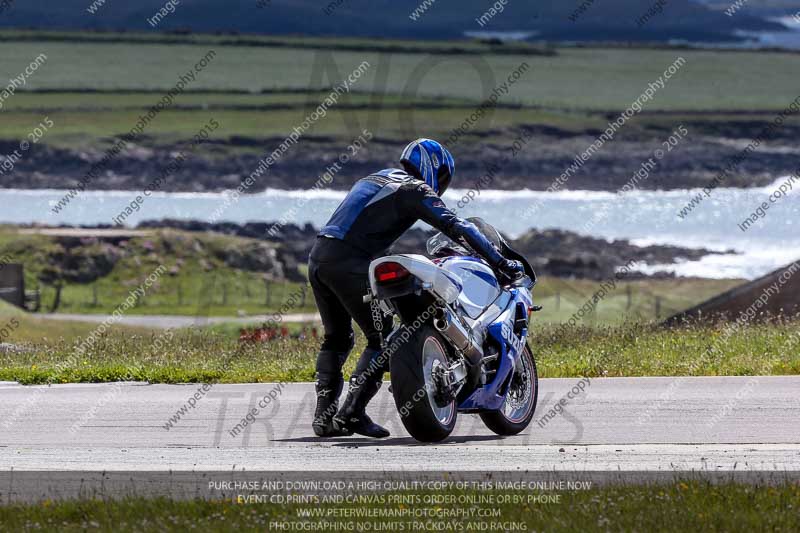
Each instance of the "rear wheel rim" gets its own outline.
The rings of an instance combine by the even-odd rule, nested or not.
[[[529,354],[526,352],[521,355],[511,383],[502,407],[502,412],[505,418],[513,423],[519,423],[524,421],[528,416],[533,405],[534,389],[532,366]]]
[[[444,406],[439,405],[435,399],[437,385],[434,375],[434,368],[437,366],[449,367],[449,362],[447,358],[446,353],[440,342],[435,337],[427,337],[424,343],[422,352],[423,372],[425,384],[425,395],[428,401],[430,409],[440,424],[446,426],[450,424],[455,412],[455,403],[451,402]]]

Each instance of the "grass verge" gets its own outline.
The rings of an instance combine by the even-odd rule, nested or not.
[[[74,343],[63,339],[37,339],[21,326],[12,332],[10,341],[19,343],[26,351],[0,354],[0,380],[14,380],[27,384],[114,381],[132,377],[138,380],[156,383],[313,381],[318,343],[314,338],[280,340],[267,343],[239,343],[227,328],[134,333],[119,329],[103,334],[84,351],[79,351]],[[785,321],[780,323],[748,325],[727,333],[722,326],[685,327],[669,330],[651,324],[633,323],[565,328],[555,325],[533,325],[530,339],[541,377],[573,377],[745,375],[800,375],[800,335],[797,321]],[[357,358],[354,354],[345,367],[346,373],[351,371]],[[364,344],[361,337],[353,353],[357,354]]]
[[[800,530],[800,486],[788,484],[773,487],[737,484],[714,485],[706,482],[691,481],[664,485],[606,487],[576,492],[453,492],[432,494],[438,496],[485,498],[487,503],[473,504],[468,508],[486,516],[470,518],[451,518],[448,511],[464,510],[461,504],[422,504],[409,507],[402,504],[371,503],[267,504],[240,504],[230,501],[178,501],[140,498],[111,501],[94,500],[57,502],[46,501],[36,505],[12,505],[0,507],[0,524],[8,531],[58,530],[63,531],[279,531],[313,531],[313,525],[370,524],[370,530],[397,531],[402,529],[387,529],[392,524],[405,524],[403,531],[466,531],[469,523],[478,531],[795,531]],[[368,510],[390,516],[387,511],[404,512],[406,516],[361,518],[354,517]],[[419,496],[422,501],[432,493],[402,493],[403,496]],[[303,512],[317,509],[320,517],[302,517]],[[543,503],[529,497],[548,495],[550,503]],[[429,511],[430,517],[415,518],[414,514],[421,510]],[[288,528],[280,528],[279,524],[288,524]]]

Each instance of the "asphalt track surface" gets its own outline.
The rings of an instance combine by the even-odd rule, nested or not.
[[[369,407],[372,417],[389,428],[393,436],[379,441],[361,437],[321,439],[314,437],[310,427],[314,399],[313,384],[213,384],[169,430],[164,426],[201,386],[130,383],[30,386],[0,382],[0,472],[34,470],[179,471],[352,471],[519,470],[580,471],[753,471],[800,472],[800,377],[716,377],[682,378],[595,378],[581,390],[574,388],[580,379],[541,379],[536,417],[529,428],[519,436],[500,438],[488,431],[476,415],[460,415],[454,434],[442,444],[418,444],[404,430],[387,385]],[[540,425],[539,419],[572,390],[579,390],[577,397],[567,400],[563,413]],[[231,431],[252,408],[259,409],[254,422],[235,436]],[[270,395],[274,396],[260,409],[258,403]]]

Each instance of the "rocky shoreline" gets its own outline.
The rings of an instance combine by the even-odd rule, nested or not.
[[[547,126],[532,126],[475,133],[475,140],[455,147],[459,181],[456,186],[466,189],[486,174],[486,167],[499,167],[487,188],[505,190],[544,190],[575,161],[575,157],[593,143],[602,132],[594,129],[574,132]],[[636,183],[641,189],[660,190],[704,187],[764,128],[764,122],[745,118],[718,122],[698,116],[684,122],[689,137],[660,159],[647,178]],[[204,145],[203,154],[190,157],[165,180],[160,190],[167,192],[217,192],[236,188],[257,167],[262,156],[283,140],[278,138],[233,137]],[[592,157],[562,185],[563,189],[614,191],[624,186],[634,172],[660,148],[673,131],[650,124],[643,129],[622,132]],[[32,147],[11,171],[0,173],[0,187],[28,189],[68,189],[76,186],[104,152],[99,148],[80,150],[38,144]],[[288,189],[307,189],[312,187],[323,170],[336,160],[347,143],[338,138],[308,135],[303,141],[303,149],[290,151],[245,192],[257,192],[267,188]],[[102,175],[86,184],[89,190],[141,190],[166,168],[181,146],[174,144],[160,144],[151,139],[143,139],[139,144],[131,145],[103,169]],[[799,151],[794,140],[800,135],[800,127],[786,124],[746,158],[725,182],[728,187],[764,186],[795,170]],[[346,190],[356,180],[378,169],[394,166],[402,143],[376,137],[338,172],[329,187],[336,190]],[[528,139],[525,149],[508,158],[508,146],[522,134]],[[13,153],[18,141],[0,140],[0,154]]]
[[[641,247],[624,240],[608,241],[561,230],[540,230],[531,229],[509,243],[529,260],[538,274],[566,278],[601,280],[611,277],[619,268],[633,260],[648,265],[668,265],[680,260],[697,260],[707,255],[718,253],[709,250],[657,245]],[[194,232],[214,232],[257,239],[281,244],[281,255],[291,257],[295,263],[305,263],[311,248],[316,240],[317,230],[309,224],[301,227],[293,224],[283,226],[280,232],[272,236],[266,232],[273,224],[269,222],[255,222],[242,224],[166,219],[142,222],[137,228],[171,228]],[[435,232],[411,229],[402,236],[391,250],[396,253],[425,253],[427,239]],[[668,272],[659,272],[651,275],[633,272],[632,277],[674,277]]]

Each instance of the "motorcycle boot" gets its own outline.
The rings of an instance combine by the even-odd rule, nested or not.
[[[367,348],[361,358],[358,367],[350,380],[350,384],[347,396],[341,408],[334,418],[333,425],[338,434],[345,435],[355,433],[374,438],[384,438],[390,435],[389,431],[372,421],[366,413],[366,407],[369,402],[378,392],[382,385],[383,374],[387,365],[380,360],[381,351]]]
[[[342,431],[334,430],[333,420],[339,408],[338,400],[344,387],[344,379],[341,372],[341,366],[347,358],[347,353],[328,351],[323,350],[320,355],[317,366],[316,399],[316,404],[312,427],[315,434],[320,437],[336,435],[342,435]]]

